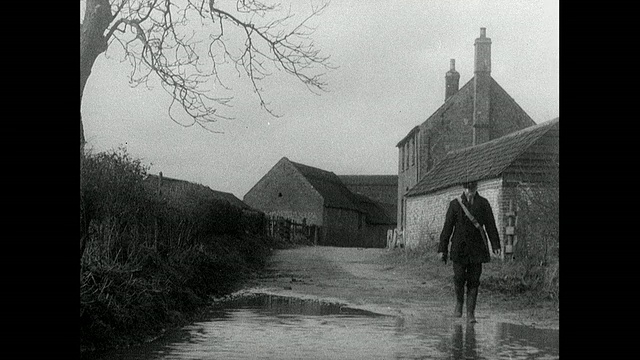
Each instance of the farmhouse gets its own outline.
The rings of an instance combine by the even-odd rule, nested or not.
[[[395,221],[388,215],[383,205],[365,195],[352,193],[335,173],[294,162],[283,156],[247,193],[242,200],[250,206],[258,209],[271,216],[283,217],[299,223],[318,226],[322,229],[317,245],[364,247],[384,247],[386,243],[386,231],[395,227]]]
[[[474,76],[459,90],[460,75],[455,69],[455,59],[451,60],[450,69],[445,76],[445,101],[437,110],[422,123],[412,128],[404,138],[397,143],[399,158],[398,165],[397,210],[397,221],[399,230],[405,230],[407,213],[405,196],[448,152],[486,142],[527,127],[535,125],[535,123],[504,89],[491,77],[491,39],[486,36],[486,28],[481,28],[480,37],[475,40],[475,55]]]
[[[478,192],[490,202],[504,249],[507,224],[507,214],[517,206],[518,192],[537,186],[550,187],[557,186],[557,177],[559,169],[559,117],[541,124],[523,129],[488,142],[450,152],[406,194],[406,206],[407,216],[404,236],[405,246],[414,247],[422,243],[434,243],[438,241],[449,202],[462,194],[462,183],[468,181],[478,181]]]

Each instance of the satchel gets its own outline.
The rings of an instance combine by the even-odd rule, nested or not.
[[[486,247],[491,256],[491,252],[489,250],[490,246],[488,237],[484,228],[479,223],[475,218],[469,211],[463,203],[461,198],[456,198],[466,215],[473,224],[480,232]]]

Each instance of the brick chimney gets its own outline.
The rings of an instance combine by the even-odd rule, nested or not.
[[[455,94],[459,89],[459,81],[460,75],[455,69],[455,59],[450,59],[450,70],[446,73],[445,77],[446,83],[445,97],[445,101]]]
[[[473,124],[473,145],[481,144],[490,140],[490,92],[491,78],[490,74],[491,70],[491,39],[486,37],[486,28],[480,28],[480,37],[475,40],[474,69],[474,101]]]

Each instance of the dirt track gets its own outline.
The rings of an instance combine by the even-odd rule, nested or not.
[[[453,293],[450,275],[452,270],[450,266],[429,264],[417,265],[400,261],[385,249],[340,248],[334,247],[302,247],[296,249],[278,250],[271,259],[265,275],[255,281],[247,291],[305,298],[323,299],[328,301],[344,303],[350,306],[384,314],[401,316],[405,318],[449,319],[453,306]],[[476,313],[479,322],[507,322],[546,328],[559,329],[559,316],[549,309],[514,308],[513,304],[496,296],[483,293],[481,286]]]

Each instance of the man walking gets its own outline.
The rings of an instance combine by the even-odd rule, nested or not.
[[[482,268],[482,263],[490,262],[490,254],[485,233],[485,228],[494,254],[499,255],[501,251],[500,241],[492,210],[488,200],[477,193],[477,182],[473,181],[463,184],[464,191],[460,198],[451,201],[448,208],[444,225],[441,233],[438,251],[441,260],[446,264],[449,255],[453,263],[456,304],[454,312],[454,317],[461,317],[464,301],[464,289],[466,284],[467,292],[467,322],[476,323],[475,312],[476,303]],[[451,241],[451,249],[449,254],[449,245]]]

